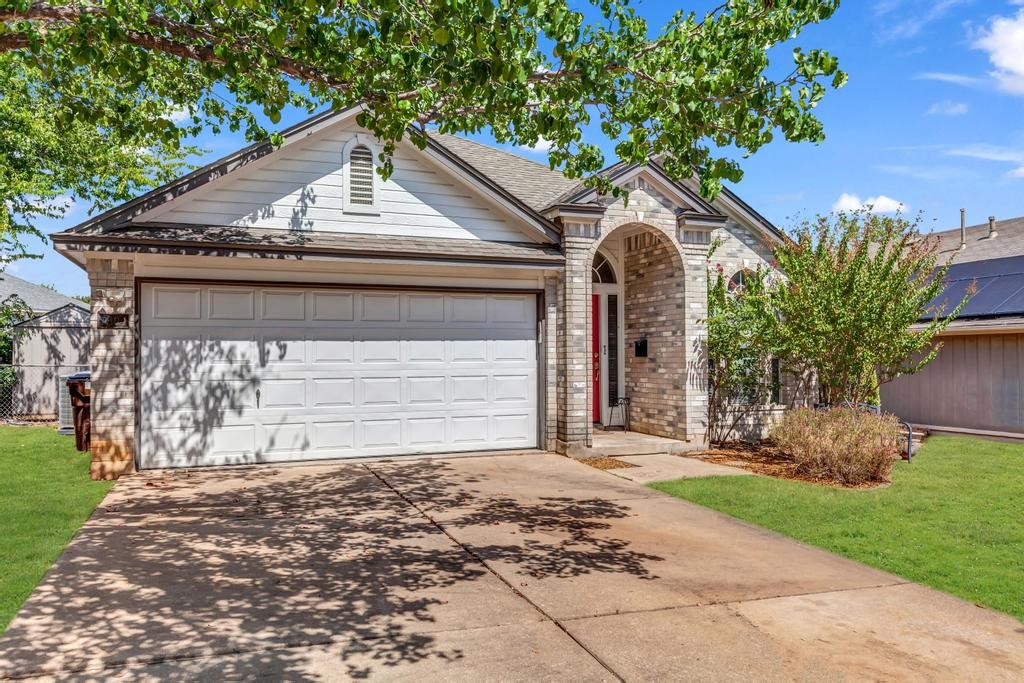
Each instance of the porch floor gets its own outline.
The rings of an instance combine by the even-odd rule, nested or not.
[[[672,454],[687,451],[697,450],[701,447],[695,442],[689,442],[630,431],[605,431],[596,426],[593,433],[592,445],[582,457],[607,457],[658,454]]]

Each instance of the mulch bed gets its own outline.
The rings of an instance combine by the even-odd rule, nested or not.
[[[583,463],[600,470],[606,470],[628,468],[636,467],[636,465],[611,457],[594,457],[580,459]]]
[[[729,443],[687,455],[707,462],[741,468],[765,476],[798,481],[836,488],[853,489],[870,489],[888,486],[889,482],[869,482],[853,485],[847,485],[831,480],[816,478],[797,472],[796,464],[786,455],[777,448],[767,443],[754,444],[738,442]]]

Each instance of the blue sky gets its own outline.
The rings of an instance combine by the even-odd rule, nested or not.
[[[1024,215],[1024,0],[847,0],[828,23],[810,28],[795,42],[801,46],[826,48],[838,56],[851,81],[842,90],[829,92],[817,113],[825,124],[827,139],[822,145],[775,142],[743,162],[746,177],[734,188],[742,197],[779,226],[786,227],[799,218],[873,201],[877,210],[889,210],[900,204],[910,213],[921,212],[925,231],[957,226],[960,206],[967,209],[969,223],[983,223],[989,215],[1005,218]],[[29,280],[51,284],[69,295],[88,291],[83,272],[43,243],[32,246],[44,259],[14,263],[8,270]],[[245,144],[239,136],[199,137],[198,144],[210,152],[199,162],[222,156]],[[679,4],[647,1],[636,5],[653,26],[663,22]],[[75,204],[64,220],[42,224],[44,232],[56,232],[86,219],[87,207]],[[543,150],[513,150],[543,162]],[[286,126],[302,117],[297,114],[281,122]],[[788,58],[782,50],[779,63]]]

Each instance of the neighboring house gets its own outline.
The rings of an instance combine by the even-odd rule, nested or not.
[[[52,238],[58,251],[88,270],[93,304],[92,403],[93,477],[113,477],[133,469],[484,450],[541,448],[573,455],[586,454],[597,425],[621,420],[618,398],[630,398],[630,428],[700,446],[705,442],[707,389],[704,350],[708,249],[713,233],[726,240],[714,257],[731,273],[766,261],[781,233],[728,190],[711,204],[700,197],[694,183],[671,181],[655,161],[643,166],[616,164],[605,171],[614,183],[630,189],[628,204],[592,191],[541,164],[458,137],[432,134],[424,151],[404,142],[394,156],[394,174],[385,182],[374,172],[379,147],[349,112],[322,114],[285,132],[282,147],[256,144]]]
[[[0,272],[0,303],[16,295],[32,312],[34,316],[13,326],[12,373],[11,381],[3,381],[0,387],[0,417],[39,420],[52,420],[58,416],[58,380],[60,376],[88,368],[89,359],[89,315],[87,305],[47,287],[17,277],[7,272]]]
[[[29,307],[35,316],[52,311],[68,304],[83,305],[80,301],[64,295],[48,287],[19,278],[7,272],[0,271],[0,302],[3,302],[16,295]]]
[[[973,282],[977,289],[960,315],[939,338],[943,345],[935,360],[916,375],[905,376],[883,386],[881,394],[883,408],[912,423],[924,426],[934,431],[948,431],[999,436],[1024,437],[1024,221],[1024,217],[967,227],[963,231],[956,229],[938,233],[942,258],[955,257],[947,277],[949,284],[939,303],[949,307],[956,306]]]
[[[15,386],[13,405],[13,415],[23,419],[48,420],[56,419],[63,376],[89,368],[89,311],[84,304],[74,301],[14,325],[14,338],[12,363],[18,381]]]

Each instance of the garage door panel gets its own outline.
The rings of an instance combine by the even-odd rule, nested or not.
[[[313,387],[313,407],[334,407],[355,406],[355,379],[348,377],[331,378],[321,377],[311,379]]]
[[[140,457],[142,467],[215,465],[371,455],[391,455],[536,446],[537,436],[536,300],[533,295],[299,290],[286,288],[144,285],[142,320],[142,407]]]
[[[439,294],[412,294],[406,296],[406,321],[411,322],[417,322],[424,323],[428,322],[439,323],[445,322],[445,305],[444,296]]]
[[[255,292],[250,289],[231,289],[209,288],[208,293],[208,310],[207,317],[211,320],[245,320],[250,321],[255,320]]]
[[[267,409],[288,408],[303,408],[308,404],[307,395],[306,380],[302,378],[290,378],[288,379],[271,379],[261,381],[259,390],[261,395],[259,407]]]
[[[395,418],[390,417],[377,419],[361,419],[361,445],[366,448],[381,448],[396,449],[402,446],[402,420]]]
[[[277,423],[262,424],[262,433],[260,441],[264,444],[263,451],[268,454],[299,452],[307,450],[311,446],[307,431],[307,422],[303,421],[288,421]]]
[[[305,309],[307,296],[305,291],[271,290],[264,290],[261,297],[261,319],[265,321],[304,321],[306,317]]]
[[[402,377],[362,377],[358,384],[358,397],[360,407],[370,407],[381,406],[398,407],[402,405]]]

